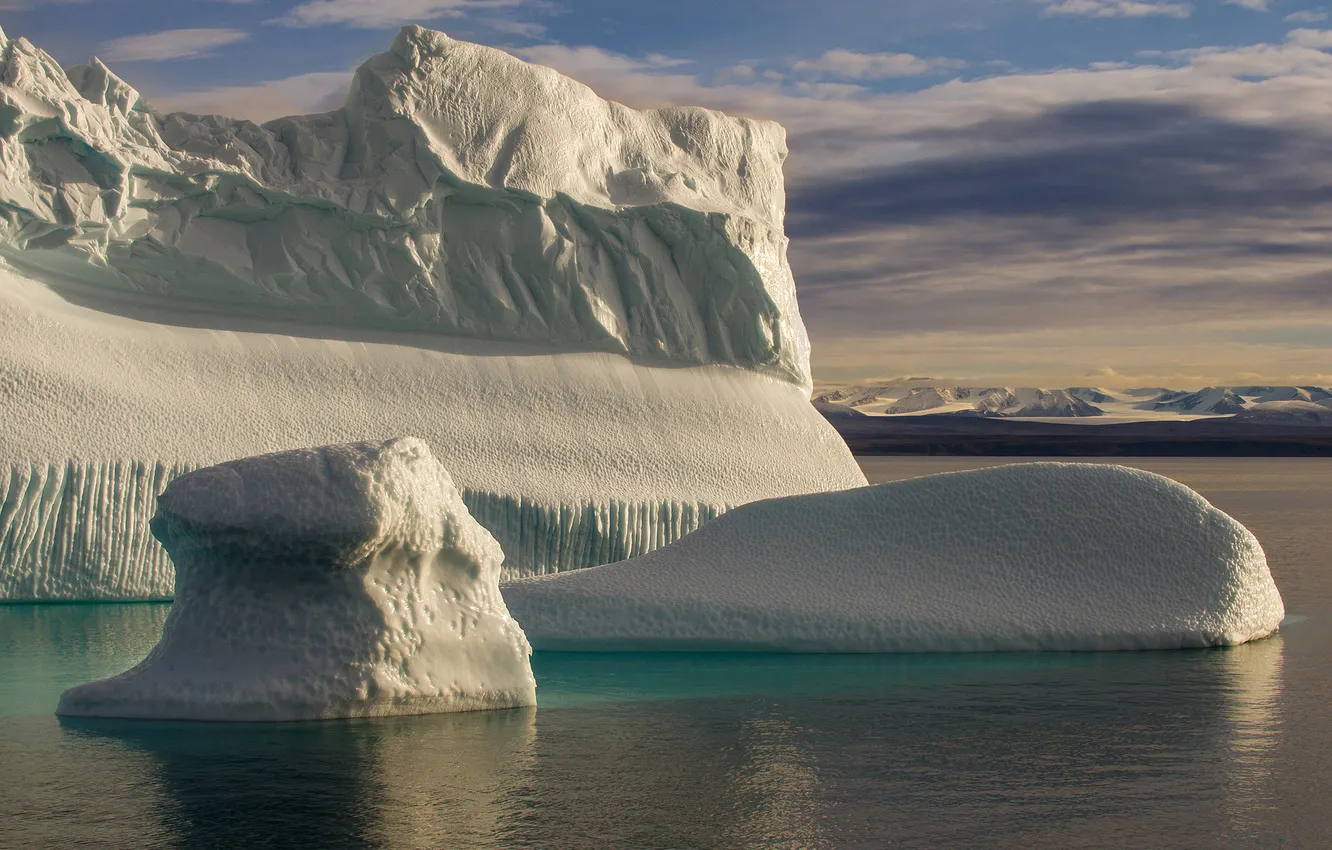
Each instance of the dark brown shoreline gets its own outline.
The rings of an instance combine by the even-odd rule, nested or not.
[[[1279,425],[1219,419],[1098,424],[1069,424],[1022,421],[998,418],[944,415],[881,417],[831,415],[827,417],[856,455],[1029,456],[1066,457],[1332,457],[1332,427]]]

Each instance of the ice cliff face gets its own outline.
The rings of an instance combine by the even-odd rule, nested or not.
[[[497,51],[413,26],[357,71],[344,107],[331,113],[281,119],[264,125],[212,116],[154,114],[134,90],[96,61],[67,71],[24,39],[4,41],[0,80],[0,251],[20,268],[40,272],[53,283],[214,312],[259,311],[264,315],[619,352],[650,360],[736,364],[803,382],[808,379],[808,342],[798,314],[782,228],[784,133],[778,125],[692,108],[637,111],[601,99],[574,80]]]
[[[159,643],[139,665],[116,677],[72,688],[61,697],[61,715],[211,720],[293,720],[447,712],[535,705],[535,681],[529,664],[530,646],[505,607],[498,585],[503,554],[496,540],[470,516],[448,474],[420,439],[400,439],[280,453],[208,467],[175,479],[162,496],[151,528],[178,565],[176,597]]]
[[[343,109],[265,124],[155,111],[99,62],[66,70],[23,38],[0,41],[0,257],[9,268],[0,270],[0,600],[170,598],[172,565],[146,529],[154,496],[181,471],[264,452],[418,434],[450,470],[473,515],[502,542],[508,575],[531,575],[615,561],[649,552],[736,505],[762,498],[855,486],[865,481],[841,440],[808,404],[807,342],[784,253],[781,128],[698,109],[636,111],[598,99],[587,87],[500,52],[413,27],[358,71]]]

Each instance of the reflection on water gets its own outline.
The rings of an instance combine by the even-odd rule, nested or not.
[[[173,846],[188,847],[381,847],[490,846],[501,825],[503,804],[515,779],[523,776],[534,738],[534,709],[512,711],[306,724],[208,724],[65,719],[60,724],[75,749],[97,748],[103,771],[122,776],[122,765],[152,765],[144,778],[162,804],[156,806],[149,831]]]
[[[0,757],[22,777],[19,796],[0,790],[0,815],[14,837],[113,846],[604,848],[608,847],[793,848],[968,845],[1013,846],[1271,846],[1284,829],[1292,847],[1313,835],[1285,816],[1271,782],[1280,745],[1284,642],[1278,638],[1231,650],[1142,653],[864,657],[537,655],[535,665],[546,706],[533,710],[304,724],[204,724],[10,717],[0,741]]]
[[[738,747],[746,756],[744,763],[728,779],[728,785],[735,788],[739,804],[735,821],[727,831],[727,845],[741,847],[813,848],[830,846],[823,834],[825,794],[810,750],[802,745],[800,728],[788,717],[781,717],[775,709],[771,715],[751,717],[741,725]]]
[[[1241,646],[1225,654],[1231,687],[1228,712],[1230,752],[1226,812],[1234,834],[1262,843],[1262,821],[1253,814],[1258,811],[1271,811],[1277,808],[1271,779],[1275,768],[1281,727],[1280,706],[1282,693],[1283,641],[1278,638]]]
[[[137,663],[158,640],[170,606],[165,604],[94,605],[0,605],[0,714],[46,714],[53,710],[51,694],[81,683],[122,672]]]

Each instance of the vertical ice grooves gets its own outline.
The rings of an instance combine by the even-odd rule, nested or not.
[[[463,497],[472,515],[498,539],[506,554],[504,580],[609,563],[645,554],[690,532],[729,509],[727,505],[698,502],[663,500],[658,502],[590,501],[552,505],[523,497],[466,489]]]
[[[16,464],[0,476],[0,602],[51,600],[126,600],[171,599],[174,587],[173,565],[148,529],[158,496],[172,477],[193,469],[196,465],[124,460],[88,462],[73,460],[61,463]],[[505,580],[614,562],[644,554],[687,534],[725,511],[730,506],[703,502],[665,500],[650,502],[598,501],[552,504],[520,496],[465,488],[464,499],[473,516],[499,540],[505,552]]]
[[[171,477],[191,469],[190,465],[139,461],[69,462],[65,463],[14,465],[0,479],[0,601],[119,599],[170,599],[175,577],[168,557],[150,534],[148,526],[157,495]]]

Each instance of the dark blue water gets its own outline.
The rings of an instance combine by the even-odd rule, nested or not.
[[[1309,461],[1254,467],[1230,461],[1192,461],[1193,469],[1162,470],[1196,487],[1256,530],[1294,617],[1280,637],[1229,650],[1149,653],[897,656],[536,655],[540,710],[307,724],[243,725],[58,720],[50,713],[63,687],[125,669],[152,646],[168,608],[160,605],[0,606],[0,847],[872,848],[889,847],[1329,847],[1332,834],[1332,559],[1322,534],[1332,516],[1332,462]],[[942,471],[950,463],[898,462],[897,472]]]

